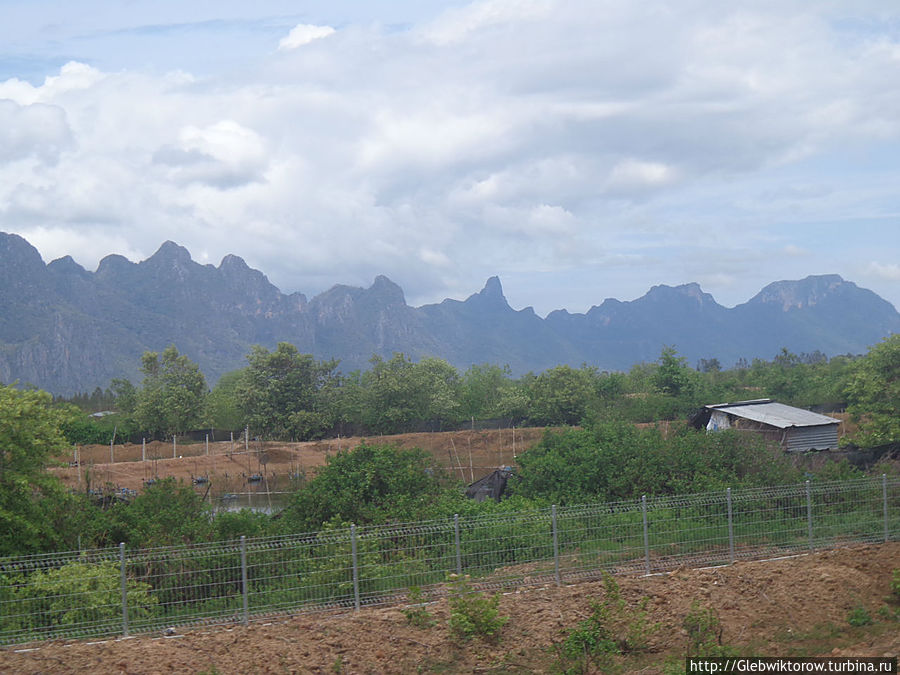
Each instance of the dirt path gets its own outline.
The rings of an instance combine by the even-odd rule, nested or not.
[[[465,643],[453,638],[448,629],[446,600],[428,606],[436,624],[423,628],[410,626],[401,607],[363,609],[358,613],[306,614],[249,625],[175,631],[172,637],[150,634],[122,640],[46,643],[31,651],[0,651],[0,672],[7,673],[340,673],[552,673],[556,665],[550,646],[591,613],[590,602],[604,594],[602,581],[526,589],[503,596],[499,608],[510,617],[496,645],[475,639]],[[888,617],[899,608],[886,603],[892,570],[900,567],[900,543],[855,547],[764,562],[748,562],[712,569],[680,569],[665,575],[617,578],[623,596],[633,608],[645,597],[650,620],[660,625],[649,637],[648,650],[618,659],[623,672],[662,673],[666,664],[682,664],[687,637],[682,623],[694,602],[716,611],[722,626],[722,642],[745,654],[772,656],[897,656],[900,651],[900,619]],[[875,620],[869,627],[849,627],[848,612],[862,606]]]

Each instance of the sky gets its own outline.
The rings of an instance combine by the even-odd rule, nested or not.
[[[109,253],[144,260],[169,239],[187,248],[197,262],[218,265],[226,254],[239,255],[284,291],[315,295],[338,283],[368,287],[380,273],[399,283],[412,306],[469,296],[496,274],[512,307],[582,312],[610,297],[633,300],[657,284],[698,283],[724,306],[740,305],[772,281],[836,273],[900,306],[900,4],[895,1],[764,0],[735,3],[712,0],[356,0],[352,1],[222,0],[0,0],[0,231],[19,234],[36,247],[46,262],[68,254],[90,271]]]

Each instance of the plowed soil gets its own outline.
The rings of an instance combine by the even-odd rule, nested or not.
[[[476,638],[466,641],[453,637],[447,626],[448,611],[445,599],[427,606],[435,622],[429,627],[410,626],[401,606],[366,608],[357,613],[307,614],[242,625],[174,630],[172,635],[149,634],[127,639],[46,643],[28,651],[10,649],[0,652],[0,671],[7,673],[362,673],[560,673],[551,646],[591,613],[591,603],[605,594],[602,581],[524,589],[502,596],[499,610],[510,617],[495,644]],[[900,621],[888,596],[892,570],[900,567],[900,541],[887,544],[848,548],[763,562],[743,562],[720,568],[680,569],[666,575],[617,577],[623,597],[634,608],[645,597],[650,620],[659,626],[649,636],[646,650],[617,658],[618,672],[654,674],[682,665],[688,638],[682,622],[694,603],[715,611],[722,625],[721,642],[748,656],[897,656],[900,651]],[[875,621],[871,625],[855,628],[848,624],[848,612],[863,606]],[[592,672],[607,670],[594,666]]]

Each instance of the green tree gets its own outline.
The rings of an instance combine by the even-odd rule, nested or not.
[[[416,396],[422,403],[421,416],[422,420],[447,422],[458,419],[460,412],[460,379],[458,371],[450,364],[440,358],[424,358],[412,368],[412,374]]]
[[[540,425],[579,424],[594,401],[594,390],[591,371],[585,367],[579,370],[564,365],[552,368],[538,375],[531,383],[529,390],[530,406],[528,416],[533,423]]]
[[[245,421],[255,431],[268,437],[306,439],[319,437],[334,423],[334,416],[327,403],[329,391],[337,386],[337,377],[334,372],[338,361],[316,362],[311,355],[299,353],[296,347],[283,341],[272,352],[261,346],[254,346],[247,357],[249,365],[245,370],[237,389],[239,404]]]
[[[137,390],[130,380],[126,379],[116,378],[111,381],[110,389],[115,399],[115,407],[119,412],[127,414],[132,414],[136,408],[137,402]]]
[[[501,367],[489,364],[472,365],[462,376],[460,393],[461,405],[460,413],[466,418],[488,419],[503,415],[504,392],[512,386],[509,366]]]
[[[860,429],[858,440],[864,445],[873,445],[900,440],[900,334],[894,334],[871,348],[865,356],[854,363],[846,389],[846,393],[849,405],[848,410],[859,423]]]
[[[665,346],[662,350],[658,362],[658,367],[653,375],[653,383],[660,392],[676,397],[689,395],[693,393],[695,383],[692,370],[686,365],[686,359],[678,355],[677,350],[671,346]]]
[[[244,370],[236,370],[222,375],[207,397],[207,416],[209,424],[214,428],[228,430],[234,430],[243,428],[245,424],[243,413],[240,406],[240,391],[243,384]]]
[[[60,534],[55,529],[55,509],[66,497],[63,487],[56,477],[44,470],[53,457],[69,449],[61,429],[62,425],[70,418],[68,413],[51,407],[52,398],[48,393],[34,390],[18,390],[11,386],[0,386],[0,555],[4,555],[50,550],[60,541]]]
[[[198,366],[185,355],[181,355],[173,344],[164,350],[161,355],[155,352],[145,352],[142,357],[141,371],[144,375],[143,385],[136,398],[135,419],[145,431],[155,435],[170,435],[190,430],[201,423],[207,390],[205,379]]]
[[[414,363],[401,353],[396,353],[388,362],[375,354],[370,361],[373,367],[362,375],[362,386],[365,392],[364,421],[369,427],[380,433],[395,433],[408,429],[412,422],[424,419],[428,404],[414,376]]]

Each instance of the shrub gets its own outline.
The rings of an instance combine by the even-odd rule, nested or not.
[[[733,655],[733,650],[722,644],[722,637],[723,629],[720,621],[714,610],[701,607],[698,602],[694,601],[689,612],[683,620],[683,626],[688,635],[687,657],[717,657]]]
[[[567,674],[577,674],[610,669],[612,655],[645,649],[650,634],[658,628],[658,624],[650,624],[647,619],[646,598],[642,599],[637,608],[631,609],[621,595],[620,588],[612,576],[604,574],[605,595],[602,601],[591,602],[592,613],[588,618],[580,621],[562,642],[554,646],[557,653],[560,669]]]
[[[858,627],[869,625],[873,623],[872,617],[868,610],[862,605],[856,605],[848,614],[847,618],[848,622],[851,626]]]
[[[21,603],[16,614],[24,624],[13,628],[35,631],[48,630],[64,626],[88,629],[95,626],[105,626],[107,622],[120,620],[122,613],[121,583],[119,565],[112,561],[93,563],[74,561],[55,569],[39,570],[15,584],[13,599]],[[150,584],[128,579],[126,592],[130,620],[146,619],[154,616],[157,606],[157,599],[150,595]],[[7,630],[13,626],[3,626]]]
[[[429,628],[434,625],[435,621],[432,615],[424,606],[424,597],[420,588],[414,586],[409,589],[408,594],[408,601],[412,604],[403,610],[405,616],[408,624],[421,628]]]
[[[450,609],[449,627],[456,638],[467,639],[476,636],[495,641],[499,638],[499,630],[509,621],[509,616],[501,616],[499,612],[500,594],[490,596],[476,592],[471,588],[469,575],[449,575],[450,591],[448,602]]]

